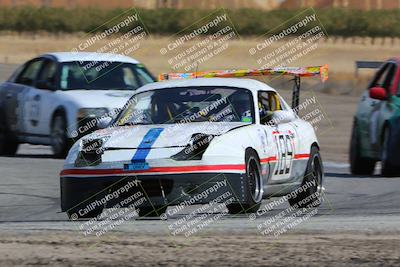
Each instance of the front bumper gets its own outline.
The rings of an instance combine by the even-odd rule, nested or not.
[[[227,197],[233,198],[233,202],[240,203],[244,202],[247,197],[245,187],[245,175],[240,173],[187,173],[184,174],[142,175],[87,177],[72,177],[64,176],[60,177],[61,197],[61,207],[62,211],[68,211],[80,209],[93,206],[93,203],[103,203],[105,208],[111,208],[117,205],[121,206],[128,205],[126,199],[140,192],[146,201],[140,203],[141,206],[153,206],[176,205],[183,203],[190,205],[197,204],[205,204],[212,201],[219,202],[225,202]],[[125,190],[120,190],[129,184],[134,185]],[[115,194],[118,190],[119,194]]]

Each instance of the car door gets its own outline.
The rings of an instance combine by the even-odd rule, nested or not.
[[[23,67],[21,72],[17,75],[13,81],[8,83],[6,94],[6,98],[5,111],[7,119],[7,124],[10,130],[17,132],[19,135],[23,135],[28,131],[25,127],[24,119],[26,115],[26,111],[24,107],[24,103],[26,99],[26,95],[31,89],[33,85],[41,67],[42,63],[40,60],[35,59],[27,62]]]
[[[366,91],[362,95],[358,110],[358,117],[357,121],[360,138],[361,146],[366,154],[371,157],[378,157],[377,150],[380,145],[380,123],[381,111],[386,104],[386,100],[380,100],[369,98],[369,89],[373,87],[384,87],[388,93],[391,88],[396,68],[395,64],[392,62],[387,62],[379,69]]]
[[[272,142],[276,155],[276,162],[273,167],[270,180],[272,182],[282,182],[289,180],[294,176],[292,171],[294,162],[294,156],[298,147],[298,140],[296,131],[295,131],[293,123],[283,120],[272,120],[273,113],[277,111],[287,110],[287,106],[281,102],[279,95],[275,92],[267,91],[260,91],[258,94],[258,103],[260,115],[260,123],[266,128],[267,132],[272,133]]]
[[[40,69],[32,87],[30,89],[26,94],[24,103],[25,107],[26,115],[24,118],[24,123],[26,131],[33,136],[47,138],[50,133],[50,119],[51,119],[54,94],[56,87],[56,81],[57,63],[49,59],[43,59]]]

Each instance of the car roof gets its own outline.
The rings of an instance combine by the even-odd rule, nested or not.
[[[127,56],[116,54],[107,53],[85,52],[55,52],[51,53],[48,53],[40,56],[43,57],[49,57],[49,56],[54,58],[59,62],[84,61],[102,61],[121,62],[128,63],[139,64],[140,62],[133,58]]]
[[[148,84],[143,86],[136,91],[137,93],[146,91],[163,89],[179,87],[209,86],[228,87],[235,87],[248,89],[254,93],[260,90],[263,90],[276,92],[276,90],[264,83],[253,79],[237,78],[197,78],[195,79],[190,79],[174,80],[157,82]]]

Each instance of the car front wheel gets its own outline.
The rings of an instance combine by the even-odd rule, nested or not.
[[[256,212],[259,208],[261,204],[263,192],[260,162],[258,157],[254,150],[247,150],[245,158],[246,176],[246,201],[243,203],[233,203],[227,205],[228,212],[231,214],[252,213]]]
[[[311,150],[311,154],[303,180],[302,187],[303,190],[294,191],[296,192],[295,197],[293,197],[288,199],[290,205],[299,208],[305,208],[316,207],[320,205],[322,201],[322,191],[323,169],[322,160],[319,151],[317,147],[313,146]]]
[[[51,129],[51,144],[54,155],[58,158],[65,158],[68,152],[69,146],[69,140],[67,136],[67,123],[64,115],[60,114],[56,114],[53,119]]]

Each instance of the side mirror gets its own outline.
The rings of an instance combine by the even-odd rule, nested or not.
[[[369,97],[373,99],[382,100],[386,100],[388,98],[386,90],[382,87],[373,87],[369,89]]]
[[[274,111],[272,115],[272,119],[271,119],[274,123],[278,125],[278,124],[287,123],[292,121],[296,118],[294,113],[292,112],[294,111],[282,110],[276,110],[278,111]]]
[[[55,90],[55,88],[49,81],[43,80],[38,80],[36,83],[36,87],[40,89],[51,90]]]
[[[99,129],[103,129],[107,128],[110,124],[112,120],[112,118],[110,117],[107,117],[103,118],[99,120],[98,119],[97,128]]]

